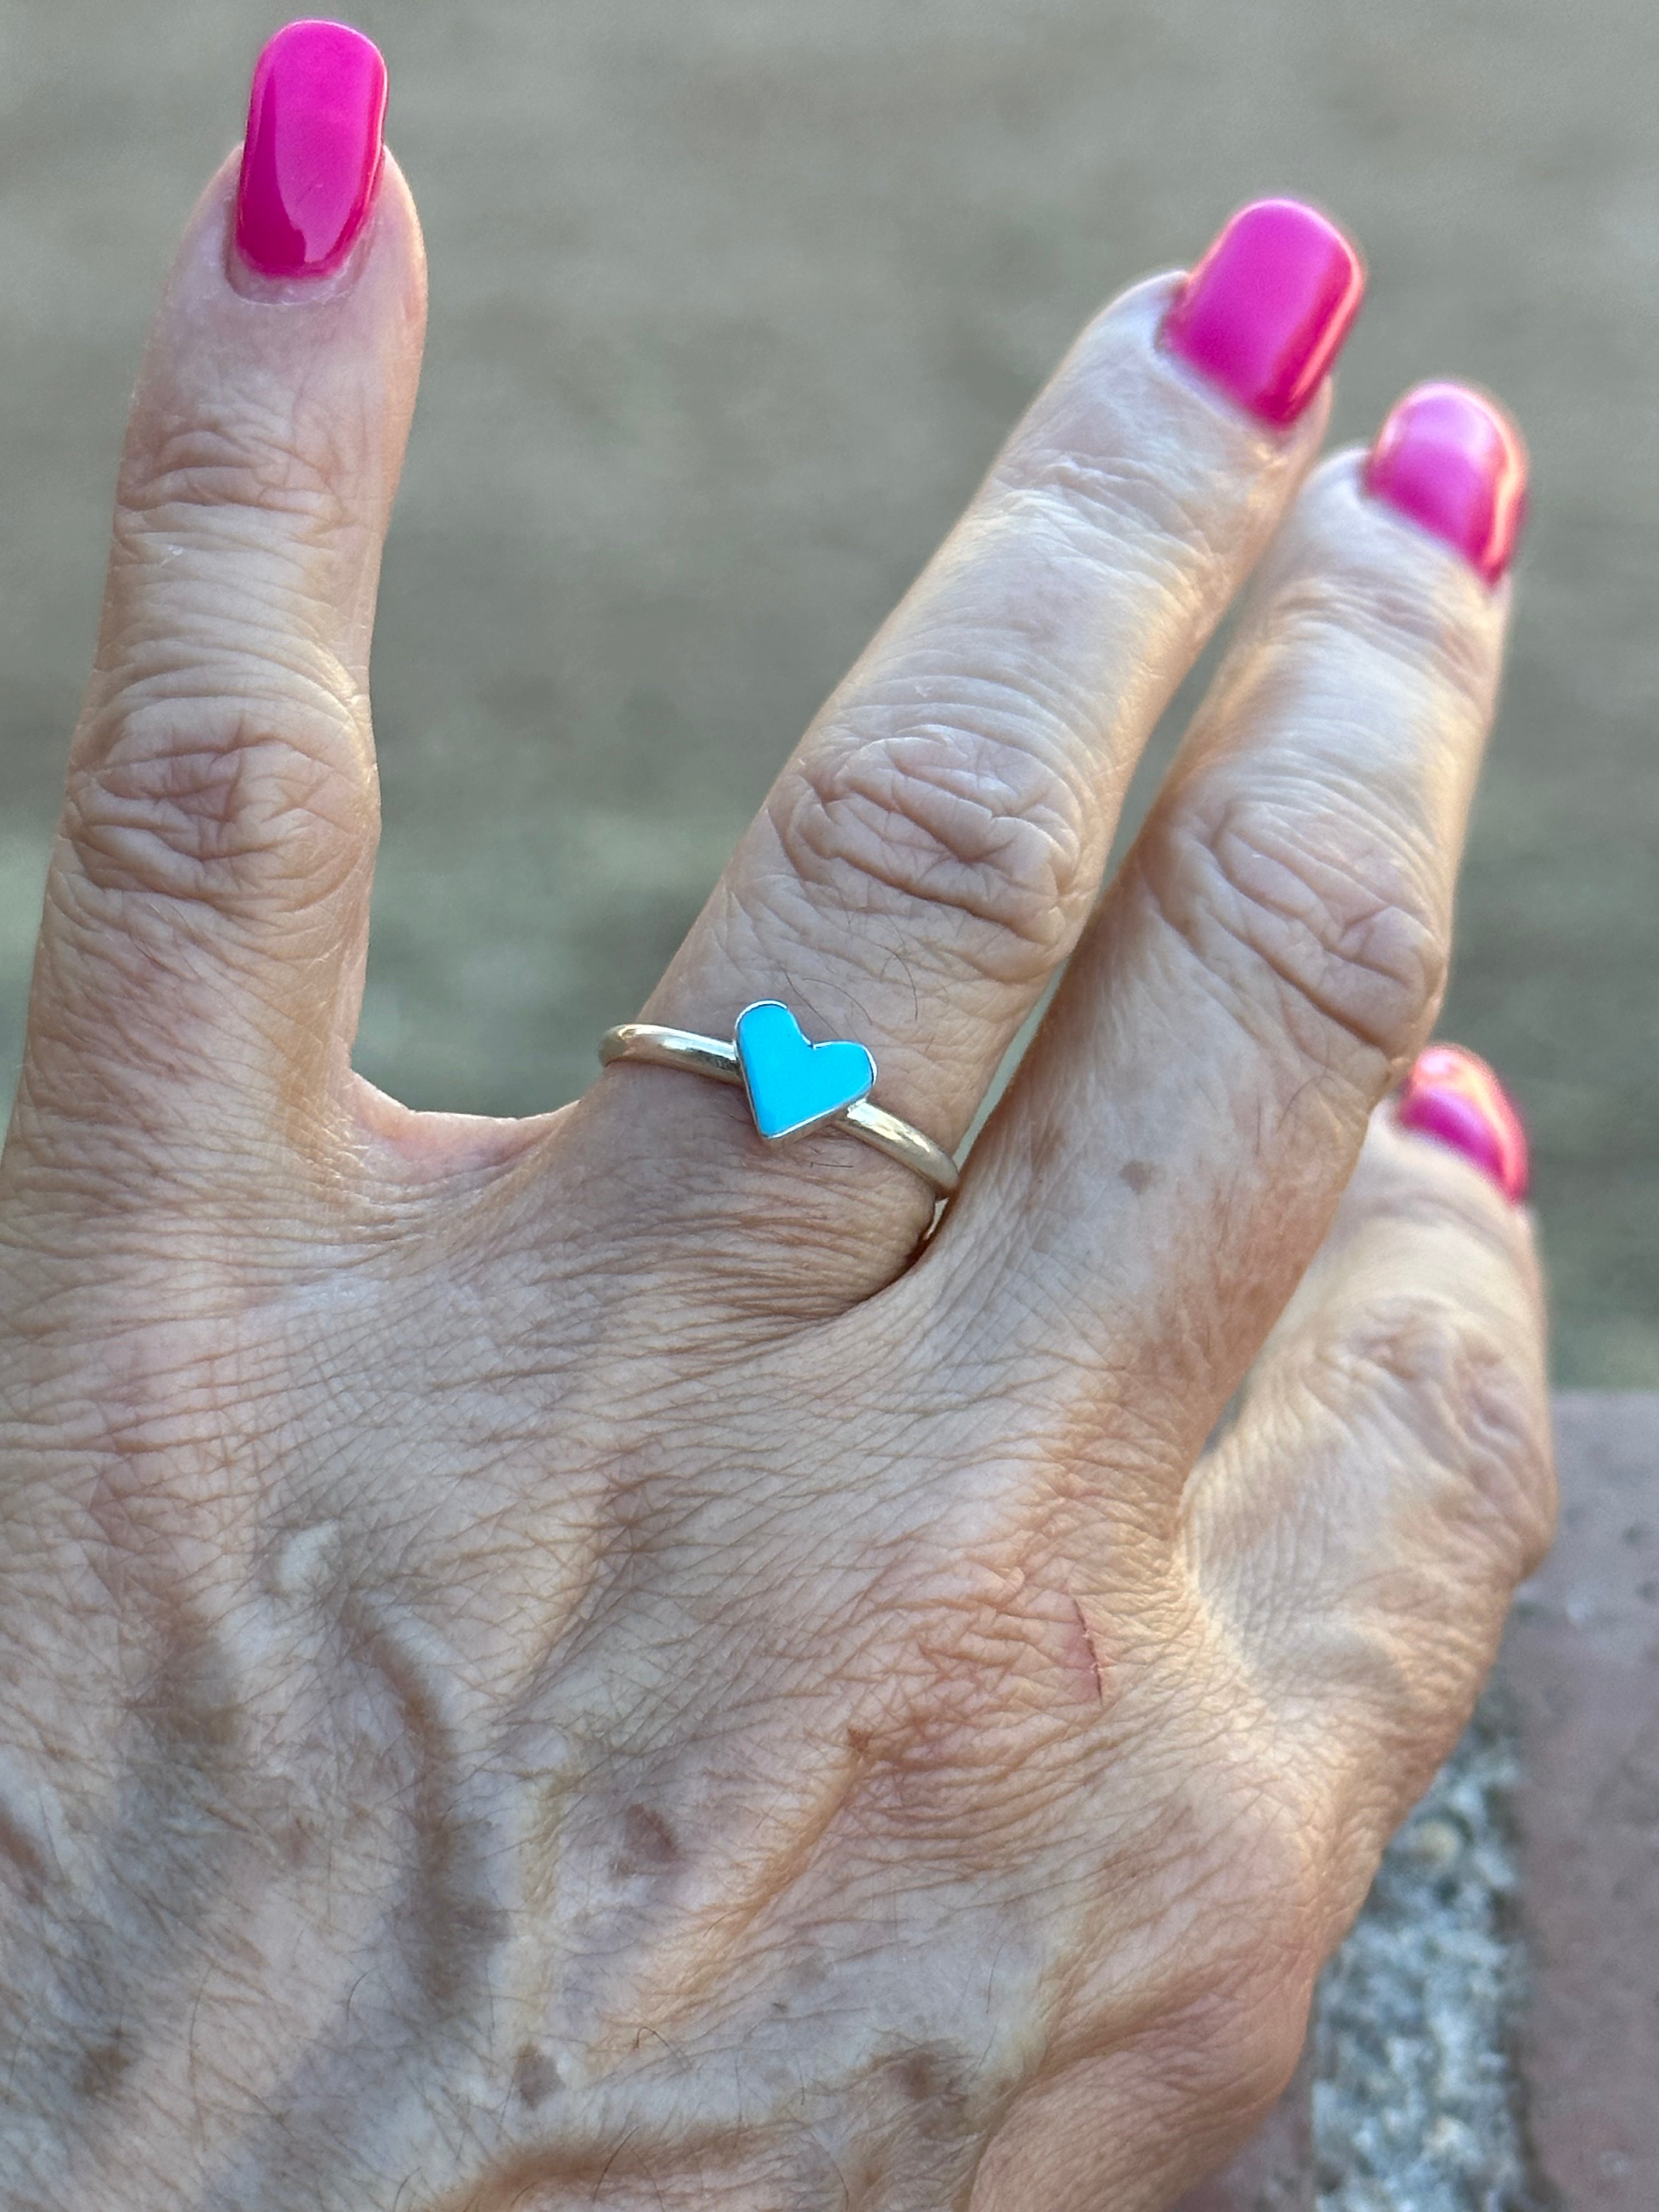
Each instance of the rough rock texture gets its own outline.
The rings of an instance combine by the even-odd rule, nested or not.
[[[1524,1988],[1524,1963],[1515,1940],[1517,1873],[1512,1828],[1513,1798],[1519,1771],[1510,1717],[1501,1690],[1486,1703],[1454,1756],[1387,1854],[1360,1921],[1324,1978],[1318,2006],[1313,2107],[1318,2212],[1536,2212],[1514,2054]]]
[[[1358,1925],[1324,1979],[1310,2061],[1262,2136],[1226,2172],[1185,2201],[1179,2212],[1653,2212],[1659,2204],[1659,1395],[1565,1394],[1556,1401],[1564,1512],[1554,1553],[1519,1599],[1495,1684],[1463,1743],[1390,1850]]]
[[[1653,2212],[1659,2204],[1659,1399],[1571,1396],[1558,1407],[1565,1492],[1561,1535],[1553,1555],[1522,1597],[1505,1651],[1505,1674],[1519,1710],[1522,1772],[1516,1802],[1522,1893],[1534,1988],[1523,2045],[1531,2127],[1543,2176],[1572,2212]]]

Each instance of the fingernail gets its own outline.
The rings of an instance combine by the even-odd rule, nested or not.
[[[1524,523],[1527,501],[1528,456],[1518,432],[1497,406],[1464,386],[1434,381],[1414,388],[1398,403],[1384,422],[1365,465],[1365,489],[1462,553],[1489,586],[1497,582],[1510,565]]]
[[[236,243],[242,259],[264,276],[286,278],[321,276],[339,266],[361,233],[371,210],[380,173],[387,75],[380,53],[370,40],[348,26],[318,20],[289,23],[266,44],[254,68],[237,198]]]
[[[1520,1116],[1493,1070],[1475,1054],[1456,1046],[1437,1044],[1424,1049],[1413,1065],[1399,1098],[1398,1118],[1401,1125],[1445,1143],[1485,1171],[1510,1200],[1518,1203],[1527,1194],[1529,1176],[1528,1148]]]
[[[1272,198],[1247,206],[1231,219],[1190,276],[1164,320],[1164,342],[1246,410],[1270,423],[1283,427],[1295,422],[1320,389],[1358,314],[1364,288],[1364,269],[1354,247],[1327,218],[1299,202]]]

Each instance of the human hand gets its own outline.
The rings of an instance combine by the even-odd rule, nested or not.
[[[237,234],[234,162],[193,217],[146,358],[122,466],[106,605],[47,894],[23,1080],[0,1181],[0,1355],[6,1442],[0,1631],[0,1982],[10,2035],[0,2116],[4,2203],[62,2212],[721,2206],[723,2212],[1152,2212],[1227,2152],[1293,2066],[1315,1972],[1358,1905],[1385,1838],[1459,1729],[1551,1515],[1539,1294],[1505,1109],[1460,1062],[1377,1110],[1427,1034],[1443,985],[1456,852],[1497,681],[1519,462],[1496,417],[1466,394],[1406,404],[1377,452],[1314,467],[1354,272],[1334,234],[1293,210],[1237,225],[1197,285],[1143,283],[1092,324],[1014,437],[963,522],[805,736],[647,1012],[716,1036],[764,996],[874,1050],[881,1103],[952,1147],[1060,963],[1061,988],[935,1235],[926,1185],[833,1129],[769,1152],[734,1091],[660,1068],[612,1067],[570,1109],[522,1124],[408,1113],[350,1073],[376,818],[366,675],[379,554],[412,404],[422,321],[422,252],[404,181],[378,155],[378,74],[350,35],[310,29],[267,58]],[[1231,653],[1128,862],[1095,905],[1131,766],[1177,681],[1263,556]],[[1485,1175],[1408,1123],[1493,1147]]]

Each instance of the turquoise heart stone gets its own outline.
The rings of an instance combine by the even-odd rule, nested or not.
[[[807,1040],[789,1009],[779,1001],[763,1001],[750,1006],[737,1018],[734,1043],[755,1123],[762,1138],[775,1144],[821,1126],[868,1095],[877,1074],[872,1054],[861,1045],[847,1040],[813,1044]]]

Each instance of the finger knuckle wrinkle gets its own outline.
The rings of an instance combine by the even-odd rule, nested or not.
[[[1391,566],[1373,562],[1281,580],[1273,599],[1272,629],[1279,650],[1316,665],[1334,660],[1354,668],[1356,653],[1376,671],[1419,693],[1437,692],[1484,713],[1490,702],[1495,670],[1492,638],[1484,626],[1472,625],[1457,607]]]
[[[281,519],[292,532],[324,539],[344,527],[349,519],[337,487],[349,475],[349,465],[324,426],[309,426],[302,436],[290,416],[274,408],[264,413],[252,409],[166,425],[125,467],[116,524],[118,539],[135,527],[146,532],[172,526],[188,540],[198,514],[251,510]]]
[[[994,725],[997,710],[988,703],[901,732],[855,740],[803,766],[772,802],[775,828],[793,873],[810,889],[829,893],[840,913],[890,915],[910,926],[919,908],[927,912],[927,945],[995,981],[1021,984],[1044,974],[1073,935],[1087,901],[1089,872],[1082,800],[1060,769]]]
[[[1498,1322],[1455,1301],[1415,1291],[1376,1303],[1326,1352],[1335,1375],[1333,1403],[1371,1405],[1401,1442],[1418,1469],[1438,1477],[1437,1502],[1449,1518],[1476,1518],[1501,1532],[1504,1548],[1515,1547],[1514,1572],[1524,1572],[1542,1556],[1552,1532],[1554,1511],[1553,1460],[1546,1402],[1526,1348],[1514,1342]]]
[[[1127,546],[1138,547],[1142,559],[1155,562],[1161,550],[1172,568],[1185,565],[1208,541],[1210,521],[1206,502],[1161,455],[1157,461],[1141,460],[1127,452],[1091,456],[1069,446],[1045,444],[1023,449],[1005,467],[997,487],[1005,503],[1015,507],[1026,519],[1042,521],[1082,552],[1121,559]]]
[[[287,708],[262,714],[240,702],[172,699],[119,714],[70,775],[65,820],[83,875],[100,892],[140,894],[228,911],[260,904],[284,884],[304,884],[308,897],[327,894],[359,863],[371,828],[372,794],[349,756],[354,740],[337,714]]]
[[[1222,974],[1254,1006],[1265,977],[1271,994],[1299,1017],[1298,1040],[1323,1063],[1333,1035],[1394,1066],[1416,1047],[1423,1024],[1443,993],[1449,955],[1445,930],[1419,872],[1396,843],[1335,821],[1323,836],[1316,825],[1292,825],[1271,804],[1236,799],[1212,811],[1194,813],[1174,825],[1165,861],[1150,873],[1150,888],[1161,914],[1212,970]]]

